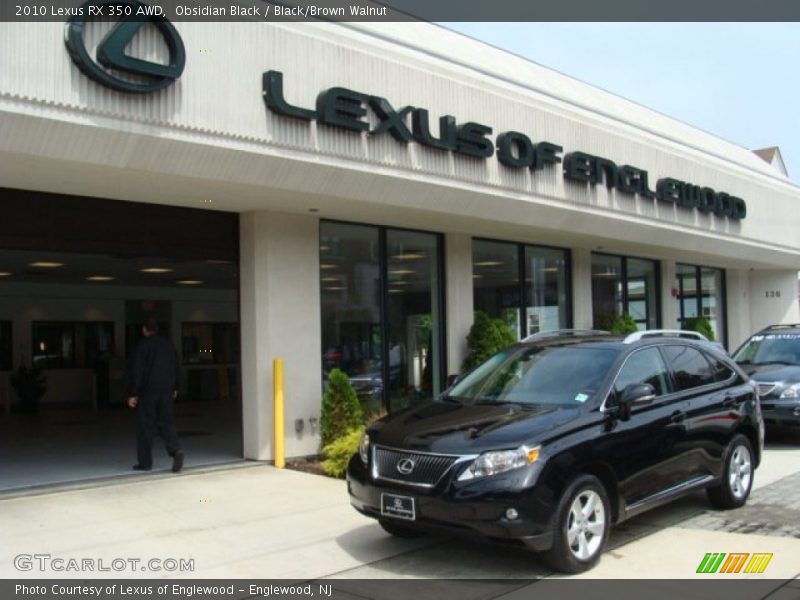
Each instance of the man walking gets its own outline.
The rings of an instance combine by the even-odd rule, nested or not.
[[[158,430],[164,438],[167,451],[173,459],[172,471],[176,473],[182,469],[184,457],[177,435],[173,418],[173,402],[177,395],[179,367],[175,350],[167,339],[158,335],[158,325],[155,319],[149,318],[142,329],[143,337],[137,345],[129,370],[127,381],[128,406],[137,410],[137,446],[138,462],[132,469],[146,471],[152,469],[152,440]]]

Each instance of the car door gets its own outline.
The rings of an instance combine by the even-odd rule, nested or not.
[[[606,405],[609,416],[606,435],[602,437],[603,452],[617,473],[620,494],[630,510],[644,504],[680,483],[679,467],[681,447],[685,434],[685,413],[688,403],[673,393],[672,384],[667,364],[656,345],[634,350],[624,361],[613,383]],[[613,405],[628,385],[642,383],[651,384],[655,392],[655,399],[648,404],[633,406],[629,419],[624,420],[614,415]]]
[[[681,476],[685,480],[696,480],[709,479],[721,472],[725,448],[739,422],[743,419],[747,401],[752,398],[752,389],[746,385],[737,385],[737,374],[722,361],[691,345],[677,343],[663,346],[663,351],[672,371],[676,390],[688,403],[686,414],[686,435],[684,441],[684,459]]]

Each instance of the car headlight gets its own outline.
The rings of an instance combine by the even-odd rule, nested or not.
[[[514,450],[488,452],[481,455],[459,476],[458,480],[463,481],[498,474],[536,462],[539,456],[540,446],[533,447],[521,446]]]
[[[370,439],[369,435],[365,432],[360,439],[358,452],[361,459],[364,464],[367,465],[369,460],[369,455]]]
[[[784,389],[780,396],[781,399],[800,399],[800,383],[796,383],[791,385]]]

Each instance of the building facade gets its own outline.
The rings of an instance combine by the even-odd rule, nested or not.
[[[142,60],[177,67],[164,76],[112,75],[135,86],[156,81],[160,89],[138,93],[109,88],[65,42],[65,23],[0,24],[0,188],[238,213],[242,428],[245,459],[272,459],[272,360],[284,359],[288,457],[316,453],[319,441],[314,432],[324,381],[332,367],[346,370],[366,408],[394,410],[438,392],[465,357],[465,338],[477,309],[504,320],[517,337],[560,327],[603,327],[625,312],[642,328],[675,328],[695,317],[708,317],[717,338],[732,350],[754,330],[770,323],[799,321],[796,274],[800,265],[800,189],[749,151],[646,108],[432,24],[182,22],[173,24],[185,54],[185,67],[164,28],[143,26],[127,51]],[[88,22],[77,35],[90,60],[112,24]]]

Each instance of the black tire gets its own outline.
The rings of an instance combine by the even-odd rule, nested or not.
[[[542,553],[541,557],[548,566],[557,571],[567,573],[579,573],[591,569],[599,560],[605,548],[608,538],[612,516],[608,495],[604,486],[596,477],[588,474],[576,477],[566,488],[559,501],[553,520],[553,544],[550,550]],[[575,512],[573,508],[576,503],[585,500],[593,500],[594,506],[600,501],[601,511],[596,508],[590,512],[587,519],[585,512],[580,511],[585,521],[581,523],[575,523]],[[579,529],[574,535],[570,534],[570,529],[575,527]],[[587,508],[588,503],[582,505]]]
[[[404,524],[389,520],[381,519],[379,521],[380,526],[389,534],[396,537],[410,539],[421,537],[422,533],[411,528]]]
[[[746,502],[752,488],[754,472],[754,459],[752,447],[747,437],[741,434],[736,434],[731,440],[726,450],[723,470],[719,484],[707,489],[707,495],[711,504],[717,509],[728,510],[743,506]]]

